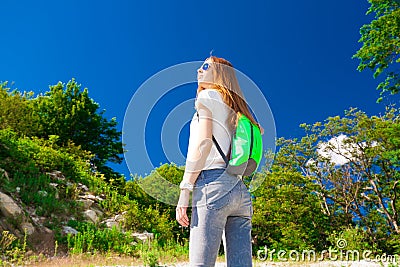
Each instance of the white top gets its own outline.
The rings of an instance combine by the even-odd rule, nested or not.
[[[213,89],[205,89],[199,92],[195,104],[196,110],[198,110],[199,102],[212,112],[212,131],[213,135],[217,141],[225,155],[227,155],[229,150],[231,141],[232,127],[229,127],[230,114],[234,111],[224,103],[222,97],[218,91]],[[225,168],[226,164],[214,144],[213,144],[210,152],[208,156],[203,170],[221,168]],[[199,133],[199,122],[197,112],[193,116],[190,126],[190,134],[188,152],[197,148],[192,147],[200,142],[192,141],[199,136],[195,133]]]

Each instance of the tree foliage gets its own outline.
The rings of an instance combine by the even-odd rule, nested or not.
[[[295,174],[301,173],[305,182],[301,183],[304,191],[317,198],[322,213],[328,217],[331,225],[325,228],[333,227],[337,230],[344,229],[350,225],[358,226],[366,231],[370,244],[388,251],[393,250],[394,245],[389,245],[388,241],[399,235],[400,189],[399,185],[400,175],[400,120],[399,109],[389,107],[384,115],[368,117],[365,113],[356,109],[349,109],[342,118],[338,116],[329,118],[323,123],[317,122],[312,125],[302,125],[306,132],[305,136],[299,140],[282,138],[278,141],[280,148],[275,164],[284,170],[290,170],[294,173],[290,176],[284,175],[279,176],[290,178],[291,184],[296,184]],[[289,218],[294,221],[294,216]],[[321,216],[322,222],[325,217]]]
[[[388,92],[395,94],[399,92],[400,86],[400,75],[399,70],[400,56],[400,1],[394,0],[368,0],[371,5],[366,14],[374,13],[376,18],[372,22],[361,27],[360,31],[361,35],[360,41],[363,45],[354,56],[360,60],[358,70],[362,71],[367,68],[374,70],[374,79],[382,74],[387,78],[378,85],[377,89],[381,91],[381,96],[378,100],[380,103],[384,94]]]
[[[107,161],[118,163],[122,161],[120,154],[122,154],[122,144],[120,140],[121,134],[116,128],[117,123],[115,117],[108,121],[104,116],[104,110],[99,112],[99,105],[93,99],[89,97],[87,88],[81,90],[81,86],[73,79],[66,84],[60,82],[56,85],[50,86],[50,90],[43,95],[40,95],[32,101],[35,119],[37,119],[38,128],[35,135],[39,137],[46,138],[51,135],[55,135],[59,136],[59,141],[62,146],[70,140],[79,145],[85,150],[90,151],[95,155],[94,162],[98,168],[104,167]]]
[[[121,140],[121,133],[116,129],[117,123],[115,118],[108,120],[105,116],[105,111],[99,111],[99,105],[89,96],[87,87],[82,90],[80,85],[73,79],[66,84],[60,82],[56,85],[50,86],[50,90],[35,97],[32,92],[25,93],[21,93],[17,90],[10,90],[6,83],[0,84],[0,129],[9,128],[23,136],[36,137],[46,139],[52,138],[60,147],[68,146],[71,142],[85,150],[90,152],[95,156],[91,159],[94,168],[106,175],[107,179],[113,179],[124,180],[121,176],[106,165],[107,162],[122,163],[122,158],[123,148]]]
[[[172,232],[181,239],[188,238],[188,231],[183,231],[176,221],[175,205],[177,204],[180,191],[178,186],[183,176],[184,170],[172,163],[173,164],[164,164],[156,168],[147,176],[143,178],[136,176],[131,180],[126,182],[125,189],[131,200],[138,204],[138,209],[145,210],[148,212],[153,212],[161,214],[156,216],[161,220],[166,218],[169,223],[170,221],[169,228],[168,233]]]
[[[279,163],[273,166],[271,172],[258,175],[266,175],[263,186],[258,188],[254,193],[253,205],[254,211],[252,232],[254,236],[254,242],[256,246],[261,247],[265,245],[276,250],[284,249],[288,250],[293,249],[297,250],[310,249],[321,250],[328,247],[326,241],[330,227],[329,216],[323,213],[321,206],[321,200],[313,192],[313,183],[296,170],[279,166]],[[277,162],[280,156],[278,152]]]
[[[0,129],[6,129],[8,128],[20,133],[28,133],[34,128],[32,122],[32,111],[29,105],[29,100],[31,100],[33,96],[32,92],[21,92],[17,90],[13,90],[9,87],[7,82],[2,82],[4,83],[0,83]]]

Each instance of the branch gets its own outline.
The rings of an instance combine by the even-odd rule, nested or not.
[[[399,228],[397,224],[398,216],[396,204],[397,196],[396,192],[396,188],[399,182],[398,180],[396,181],[395,181],[393,185],[393,189],[394,195],[392,200],[391,201],[391,206],[393,211],[394,223],[394,228],[395,226],[396,233],[400,233],[400,232]]]
[[[361,196],[367,200],[370,201],[371,201],[373,200],[369,197],[363,192],[362,194],[361,192]]]
[[[320,192],[314,191],[315,193],[321,197],[322,197],[323,202],[322,200],[320,204],[321,206],[321,208],[324,214],[330,216],[331,214],[330,209],[329,211],[329,207],[327,203],[327,199],[325,195],[324,194]]]
[[[372,237],[373,240],[377,239],[372,230],[368,225],[367,221],[365,217],[361,212],[359,208],[358,202],[357,201],[353,202],[355,203],[356,208],[352,208],[350,205],[350,209],[357,214],[363,223],[364,225],[367,229],[368,234]]]
[[[381,206],[382,210],[382,211],[379,209],[376,210],[379,212],[386,215],[386,217],[389,223],[390,224],[394,227],[396,232],[400,231],[399,230],[397,223],[390,214],[386,208],[383,202],[383,198],[382,195],[377,186],[374,179],[371,179],[370,182],[372,185],[374,190],[378,197],[379,205]]]

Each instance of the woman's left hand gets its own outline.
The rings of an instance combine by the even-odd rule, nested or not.
[[[178,203],[176,210],[176,219],[181,226],[188,227],[190,224],[189,219],[187,215],[187,209],[189,202],[190,195],[190,191],[186,189],[182,189],[180,193],[180,195]]]

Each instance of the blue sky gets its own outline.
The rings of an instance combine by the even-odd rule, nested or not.
[[[335,1],[301,0],[277,1],[130,1],[126,0],[104,1],[75,0],[61,1],[22,1],[2,0],[0,4],[1,15],[0,19],[1,45],[0,81],[14,82],[14,88],[38,93],[47,91],[49,85],[67,81],[73,78],[89,89],[89,95],[105,109],[107,117],[116,117],[121,130],[126,109],[137,88],[150,77],[160,71],[176,64],[205,59],[213,49],[215,55],[229,59],[236,68],[251,78],[263,92],[273,113],[278,137],[296,137],[302,133],[299,124],[321,121],[330,116],[343,115],[344,110],[356,106],[371,115],[384,111],[384,105],[375,103],[379,93],[375,90],[378,81],[373,79],[370,71],[359,73],[356,69],[359,61],[351,58],[359,47],[359,28],[373,18],[365,15],[369,5],[366,0],[358,1],[341,0]],[[155,165],[164,161],[161,149],[151,148],[149,152]],[[194,97],[196,88],[194,84],[180,93],[186,95],[182,99]],[[160,112],[167,112],[172,108],[166,100],[164,105],[160,104]],[[127,165],[123,164],[116,169],[127,174]]]

